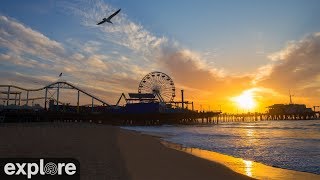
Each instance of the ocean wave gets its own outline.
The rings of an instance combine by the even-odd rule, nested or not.
[[[185,147],[193,147],[216,152],[263,163],[272,166],[300,171],[310,172],[311,173],[320,174],[319,163],[320,165],[320,120],[314,121],[267,121],[260,123],[235,123],[214,125],[186,126],[171,126],[149,127],[133,127],[125,128],[146,133],[157,133],[161,135],[164,140],[175,143],[180,144]]]
[[[237,129],[235,128],[244,129],[268,129],[273,130],[271,129],[287,130],[295,130],[293,129],[300,130],[306,130],[311,128],[305,127],[269,127],[253,126],[220,126],[223,128],[228,128]]]
[[[313,126],[311,127],[319,126],[320,128],[320,123],[316,123],[312,124],[305,125],[307,126]]]

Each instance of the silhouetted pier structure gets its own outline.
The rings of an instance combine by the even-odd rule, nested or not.
[[[185,101],[183,95],[183,90],[181,91],[182,95],[182,101],[177,101],[163,102],[164,97],[157,91],[154,93],[129,93],[129,98],[122,94],[116,105],[111,105],[92,94],[68,82],[62,81],[57,81],[41,88],[29,89],[13,85],[0,85],[1,95],[0,99],[4,101],[0,111],[1,122],[48,122],[57,121],[80,122],[90,122],[120,125],[150,125],[173,124],[196,124],[200,122],[205,123],[214,123],[213,119],[218,117],[221,112],[200,112],[194,111],[193,102]],[[63,102],[61,97],[62,89],[67,89],[75,91],[76,105],[71,105]],[[144,78],[149,79],[153,77],[162,78],[168,82],[173,93],[171,98],[175,97],[174,90],[173,81],[166,75],[158,72],[154,72]],[[90,97],[91,101],[90,105],[80,105],[82,96]],[[119,104],[123,97],[125,101],[125,106],[120,106]],[[31,100],[33,106],[28,106]],[[188,109],[188,105],[191,105],[191,110]],[[139,88],[144,87],[140,83]],[[36,100],[39,104],[35,104]]]
[[[220,114],[218,118],[218,122],[216,123],[223,122],[249,122],[260,121],[279,120],[307,120],[318,119],[319,117],[319,115],[315,112],[310,112],[306,113],[299,113],[285,114],[281,114],[261,113],[253,113],[233,114]]]
[[[83,122],[100,123],[114,125],[119,125],[123,126],[128,125],[161,125],[165,124],[172,125],[200,125],[213,124],[237,122],[255,122],[259,121],[282,120],[310,120],[320,118],[314,114],[273,115],[266,113],[255,113],[233,114],[220,114],[220,112],[199,112],[193,111],[177,113],[143,113],[138,114],[118,113],[103,113],[99,112],[93,113],[62,112],[48,111],[9,111],[0,113],[0,119],[3,118],[1,122],[54,122],[58,121],[67,122]]]
[[[315,111],[316,106],[312,109],[300,104],[276,104],[269,107],[269,112],[265,113],[222,114],[222,111],[195,111],[193,102],[184,100],[183,89],[181,92],[181,101],[172,101],[168,102],[158,101],[158,99],[164,99],[159,92],[154,93],[129,93],[129,99],[122,93],[116,105],[111,105],[90,93],[68,82],[63,81],[59,81],[37,89],[29,89],[12,85],[0,85],[0,99],[4,101],[0,109],[0,122],[51,122],[55,121],[76,122],[85,122],[100,123],[116,125],[151,125],[174,124],[217,124],[225,122],[249,122],[271,120],[306,120],[319,118],[319,111]],[[75,91],[76,106],[61,102],[61,89],[69,89]],[[147,79],[153,77],[162,77],[170,83],[170,88],[174,89],[172,80],[165,75],[155,71],[155,73],[145,77]],[[91,101],[89,105],[80,105],[82,96],[90,97]],[[118,105],[123,98],[126,104],[123,106]],[[31,96],[38,91],[38,97]],[[34,101],[40,101],[40,104],[34,104]],[[30,101],[32,101],[32,106],[28,106]],[[191,109],[188,109],[188,105],[191,105]],[[176,96],[173,92],[172,97]]]
[[[58,112],[42,111],[38,112],[32,111],[10,111],[6,112],[1,112],[0,116],[4,118],[4,122],[54,122],[58,121],[65,122],[83,122],[100,123],[114,125],[148,125],[179,124],[211,124],[215,123],[218,118],[218,112],[195,112],[173,113],[155,113],[133,114],[111,113],[85,113],[63,112]]]

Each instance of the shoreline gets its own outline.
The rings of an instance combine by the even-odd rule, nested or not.
[[[80,174],[81,179],[139,179],[187,179],[255,179],[240,173],[233,167],[229,167],[221,162],[195,155],[196,149],[187,150],[171,148],[165,145],[162,140],[158,137],[141,133],[137,131],[128,130],[118,127],[100,124],[86,123],[60,123],[8,123],[0,125],[0,158],[20,157],[47,158],[53,157],[74,158],[80,161]],[[274,172],[260,168],[265,171]],[[309,177],[303,175],[304,179]],[[294,179],[300,179],[295,177]]]
[[[126,160],[126,164],[128,168],[128,173],[132,179],[157,179],[161,180],[168,179],[188,179],[192,180],[197,179],[255,179],[236,172],[224,165],[205,159],[165,146],[162,141],[158,136],[145,134],[135,131],[120,128],[121,133],[119,137],[120,149],[123,149],[123,158]],[[127,139],[131,137],[130,141],[125,141],[122,139]],[[130,148],[130,151],[124,150]]]
[[[163,139],[171,135],[163,135],[159,133],[155,132],[143,132],[136,130],[123,128],[126,130],[135,132],[144,135],[153,137],[157,139],[165,146],[172,149],[175,149],[182,152],[190,154],[197,157],[211,161],[215,163],[218,163],[229,168],[235,172],[245,175],[252,178],[259,179],[316,179],[320,179],[320,175],[313,173],[282,168],[268,165],[258,162],[243,159],[213,151],[192,147],[186,147],[181,144],[168,141]]]
[[[315,174],[307,172],[298,171],[270,166],[257,162],[231,156],[212,151],[202,149],[198,148],[184,147],[183,145],[170,142],[166,141],[162,141],[163,144],[169,148],[176,149],[183,152],[194,155],[194,156],[212,161],[223,165],[231,169],[236,172],[253,178],[260,179],[315,179],[315,180],[320,178],[320,175]],[[269,173],[272,172],[272,174]]]
[[[225,166],[173,149],[164,146],[157,138],[150,136],[108,125],[88,123],[59,123],[13,123],[1,124],[0,129],[0,158],[17,158],[21,157],[44,158],[76,158],[80,163],[80,174],[81,180],[102,179],[122,179],[145,180],[183,179],[187,180],[200,179],[253,179],[235,172]]]

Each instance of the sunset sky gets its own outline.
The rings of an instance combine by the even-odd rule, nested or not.
[[[165,1],[154,1],[140,0],[136,1],[104,0],[51,1],[35,0],[26,1],[20,0],[2,0],[0,8],[0,84],[14,84],[26,87],[39,87],[58,80],[58,75],[63,72],[62,79],[73,83],[105,100],[111,104],[115,104],[121,93],[136,92],[140,81],[148,72],[159,71],[169,74],[176,86],[176,100],[180,100],[180,90],[185,89],[185,100],[194,101],[196,109],[221,109],[226,112],[264,111],[266,106],[276,103],[289,103],[289,89],[293,95],[293,103],[304,103],[309,106],[320,105],[320,2],[316,0],[243,0],[235,1],[227,0],[211,1],[207,0]],[[99,21],[119,8],[123,10],[111,20],[114,24],[95,25]]]

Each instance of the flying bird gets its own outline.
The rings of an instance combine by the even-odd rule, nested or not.
[[[60,78],[62,75],[62,71],[59,76]]]
[[[111,15],[107,18],[102,18],[104,19],[100,22],[96,24],[98,25],[102,24],[106,22],[107,22],[112,24],[111,19],[120,12],[121,9],[118,10]]]

